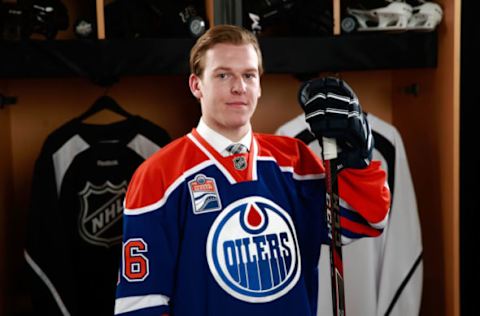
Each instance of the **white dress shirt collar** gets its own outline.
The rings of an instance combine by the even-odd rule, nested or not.
[[[251,128],[243,138],[238,142],[234,142],[230,140],[224,136],[210,128],[201,118],[196,129],[199,134],[218,152],[223,156],[227,156],[231,153],[226,152],[226,148],[233,143],[240,143],[247,147],[250,151],[252,136],[252,132]]]

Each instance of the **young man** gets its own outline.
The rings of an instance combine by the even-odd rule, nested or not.
[[[323,165],[307,146],[292,138],[252,133],[250,121],[261,93],[262,60],[257,40],[251,33],[238,27],[225,25],[213,27],[197,41],[191,52],[189,85],[194,96],[201,102],[202,115],[199,124],[192,132],[168,145],[141,166],[132,178],[125,201],[123,254],[115,310],[115,314],[142,315],[260,315],[314,315],[316,311],[317,291],[317,268],[321,244],[329,242],[325,213],[325,177]],[[345,159],[344,169],[339,173],[343,233],[346,241],[364,236],[378,236],[387,218],[390,193],[385,185],[385,176],[378,162],[368,162],[369,150],[350,150],[343,153],[354,153]],[[302,90],[302,103],[309,112],[327,106],[315,93],[320,88],[330,88],[315,81]],[[344,132],[365,137],[358,144],[369,145],[369,128],[353,130],[347,128]],[[320,135],[325,118],[311,116],[310,123],[316,125]],[[356,116],[355,122],[363,124],[364,116]],[[338,93],[346,92],[335,82]],[[359,166],[364,169],[351,169]]]

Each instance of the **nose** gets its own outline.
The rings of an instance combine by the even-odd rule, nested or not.
[[[235,78],[232,85],[232,93],[235,94],[242,94],[246,92],[246,83],[242,77],[237,77],[239,78]]]

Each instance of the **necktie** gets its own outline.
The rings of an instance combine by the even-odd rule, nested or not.
[[[240,143],[236,143],[229,145],[226,149],[229,153],[234,154],[244,153],[248,152],[248,150],[246,146]]]

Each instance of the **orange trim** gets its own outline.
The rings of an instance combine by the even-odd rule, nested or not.
[[[148,159],[137,169],[130,182],[126,197],[126,206],[129,210],[154,204],[164,197],[165,191],[170,186],[186,171],[200,164],[208,159],[206,155],[198,149],[188,137],[185,136],[174,141],[163,148]]]
[[[353,233],[358,234],[366,235],[371,237],[375,237],[379,236],[382,232],[378,230],[368,226],[354,222],[346,218],[342,217],[341,217],[340,221],[341,223],[341,227],[347,229]]]
[[[194,127],[191,133],[208,152],[212,155],[215,160],[225,168],[230,175],[234,178],[236,182],[249,181],[253,181],[253,164],[257,162],[254,158],[253,142],[255,142],[252,135],[252,142],[251,149],[248,154],[237,154],[226,157],[224,157],[213,148],[198,132]],[[243,170],[238,170],[234,167],[233,158],[244,156],[247,162],[247,168]]]

